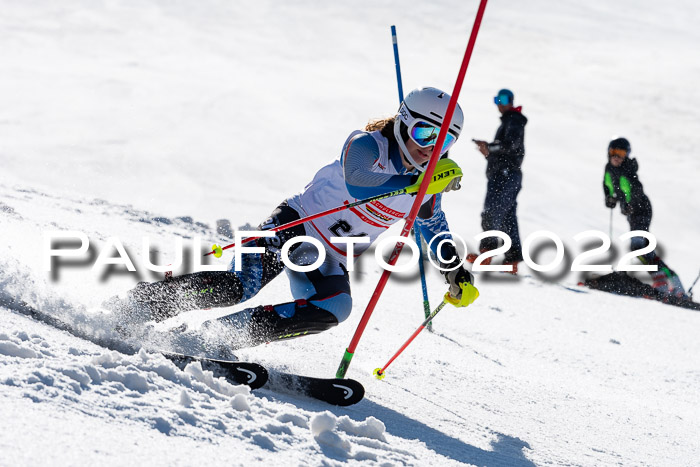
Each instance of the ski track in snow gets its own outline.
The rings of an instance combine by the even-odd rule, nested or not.
[[[224,449],[246,441],[245,453],[237,449],[236,459],[253,461],[265,457],[266,452],[282,453],[293,447],[295,451],[320,450],[331,458],[364,460],[381,458],[391,462],[404,463],[412,461],[409,451],[393,449],[387,440],[384,423],[371,416],[357,423],[345,415],[337,416],[328,411],[312,412],[290,404],[253,396],[247,386],[234,386],[202,369],[198,363],[190,364],[183,372],[161,356],[141,352],[135,355],[125,355],[65,336],[60,332],[3,310],[3,328],[21,328],[29,331],[0,332],[0,353],[3,357],[0,373],[4,396],[15,404],[3,403],[3,413],[17,403],[21,407],[27,401],[51,407],[54,419],[89,419],[115,425],[119,430],[127,430],[134,426],[141,432],[153,430],[169,437],[173,445],[185,439],[198,445],[219,446]],[[28,453],[25,459],[5,457],[6,462],[30,461],[34,454]],[[88,438],[82,442],[97,449],[104,439],[92,441]],[[51,441],[60,447],[61,441],[60,437]],[[4,418],[22,413],[4,413]]]

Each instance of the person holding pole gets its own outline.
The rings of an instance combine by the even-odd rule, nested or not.
[[[428,196],[424,198],[418,213],[417,226],[428,243],[439,235],[439,239],[431,244],[449,286],[450,303],[456,306],[468,306],[478,297],[471,273],[465,268],[452,242],[439,241],[451,237],[439,194],[460,188],[461,168],[446,155],[462,131],[463,113],[458,104],[450,123],[443,122],[451,95],[435,88],[427,87],[410,92],[401,104],[397,116],[370,122],[363,131],[353,131],[344,143],[340,156],[319,170],[303,192],[284,200],[257,229],[271,234],[254,239],[255,252],[240,254],[241,264],[237,265],[234,257],[227,271],[210,271],[193,273],[154,283],[140,283],[113,307],[118,314],[120,323],[138,325],[150,320],[161,321],[187,310],[232,306],[249,300],[284,270],[288,276],[294,302],[251,307],[203,324],[205,328],[223,330],[228,339],[225,345],[232,349],[321,332],[337,325],[348,317],[352,308],[349,274],[353,259],[365,251],[376,238],[393,224],[407,217],[423,180],[422,174],[431,157],[442,126],[449,125],[440,152],[440,157],[431,180],[426,180]],[[287,267],[282,260],[285,254],[296,267]],[[354,206],[343,210],[327,208],[342,205]],[[374,200],[363,204],[356,204],[365,197]],[[324,211],[329,213],[319,217],[313,216]],[[299,266],[308,266],[307,270],[297,270]],[[308,217],[312,220],[296,223]]]
[[[617,137],[608,142],[608,161],[605,167],[603,186],[606,207],[611,209],[611,214],[619,201],[621,213],[626,216],[632,231],[649,231],[652,215],[652,208],[651,203],[643,188],[638,176],[638,163],[636,159],[630,157],[631,145],[627,138]],[[654,250],[638,257],[643,264],[657,266],[657,271],[650,271],[655,289],[665,295],[670,295],[680,298],[685,297],[685,292],[679,277],[674,271],[669,268]],[[643,237],[631,237],[631,251],[640,250],[648,245],[648,240]]]

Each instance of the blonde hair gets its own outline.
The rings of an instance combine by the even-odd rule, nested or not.
[[[370,120],[365,127],[365,131],[380,131],[383,136],[387,138],[393,137],[393,131],[394,125],[396,121],[396,116],[392,116],[387,118]]]

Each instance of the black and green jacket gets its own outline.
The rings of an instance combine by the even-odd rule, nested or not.
[[[605,172],[603,184],[604,193],[606,197],[615,197],[621,204],[621,208],[623,212],[636,213],[640,214],[651,209],[650,202],[643,190],[643,187],[637,175],[638,165],[636,159],[626,158],[623,162],[620,167],[615,167],[608,162],[605,168]]]

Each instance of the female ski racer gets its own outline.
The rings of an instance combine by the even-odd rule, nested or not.
[[[370,242],[354,244],[354,257],[359,256],[388,227],[407,216],[415,198],[407,193],[375,201],[319,218],[254,241],[258,247],[265,247],[264,253],[243,254],[240,269],[233,260],[228,271],[194,273],[155,283],[139,283],[117,309],[121,326],[139,324],[152,319],[162,321],[183,311],[216,307],[229,307],[251,299],[267,284],[284,270],[288,277],[294,302],[252,307],[203,324],[204,328],[215,328],[227,337],[230,348],[245,347],[282,339],[321,332],[345,320],[351,312],[352,302],[345,244],[330,242],[331,237],[366,237]],[[369,123],[365,131],[355,131],[348,137],[338,158],[319,170],[303,192],[284,200],[257,229],[266,230],[343,204],[409,187],[416,193],[420,182],[418,178],[428,164],[451,96],[435,88],[428,87],[412,91],[401,104],[397,116]],[[440,266],[450,270],[443,271],[449,286],[449,301],[457,306],[468,306],[479,296],[471,274],[463,265],[452,243],[435,241],[432,249],[439,259],[448,259]],[[324,246],[326,255],[321,266],[310,272],[298,272],[285,267],[280,257],[280,249],[287,240],[303,235],[314,237]],[[439,234],[451,238],[445,215],[441,209],[441,193],[426,196],[415,222],[428,242]],[[296,265],[314,265],[320,251],[310,243],[297,243],[289,249],[289,259]],[[464,114],[458,104],[440,154],[444,157],[460,135]],[[443,191],[459,189],[459,178],[453,178]]]

